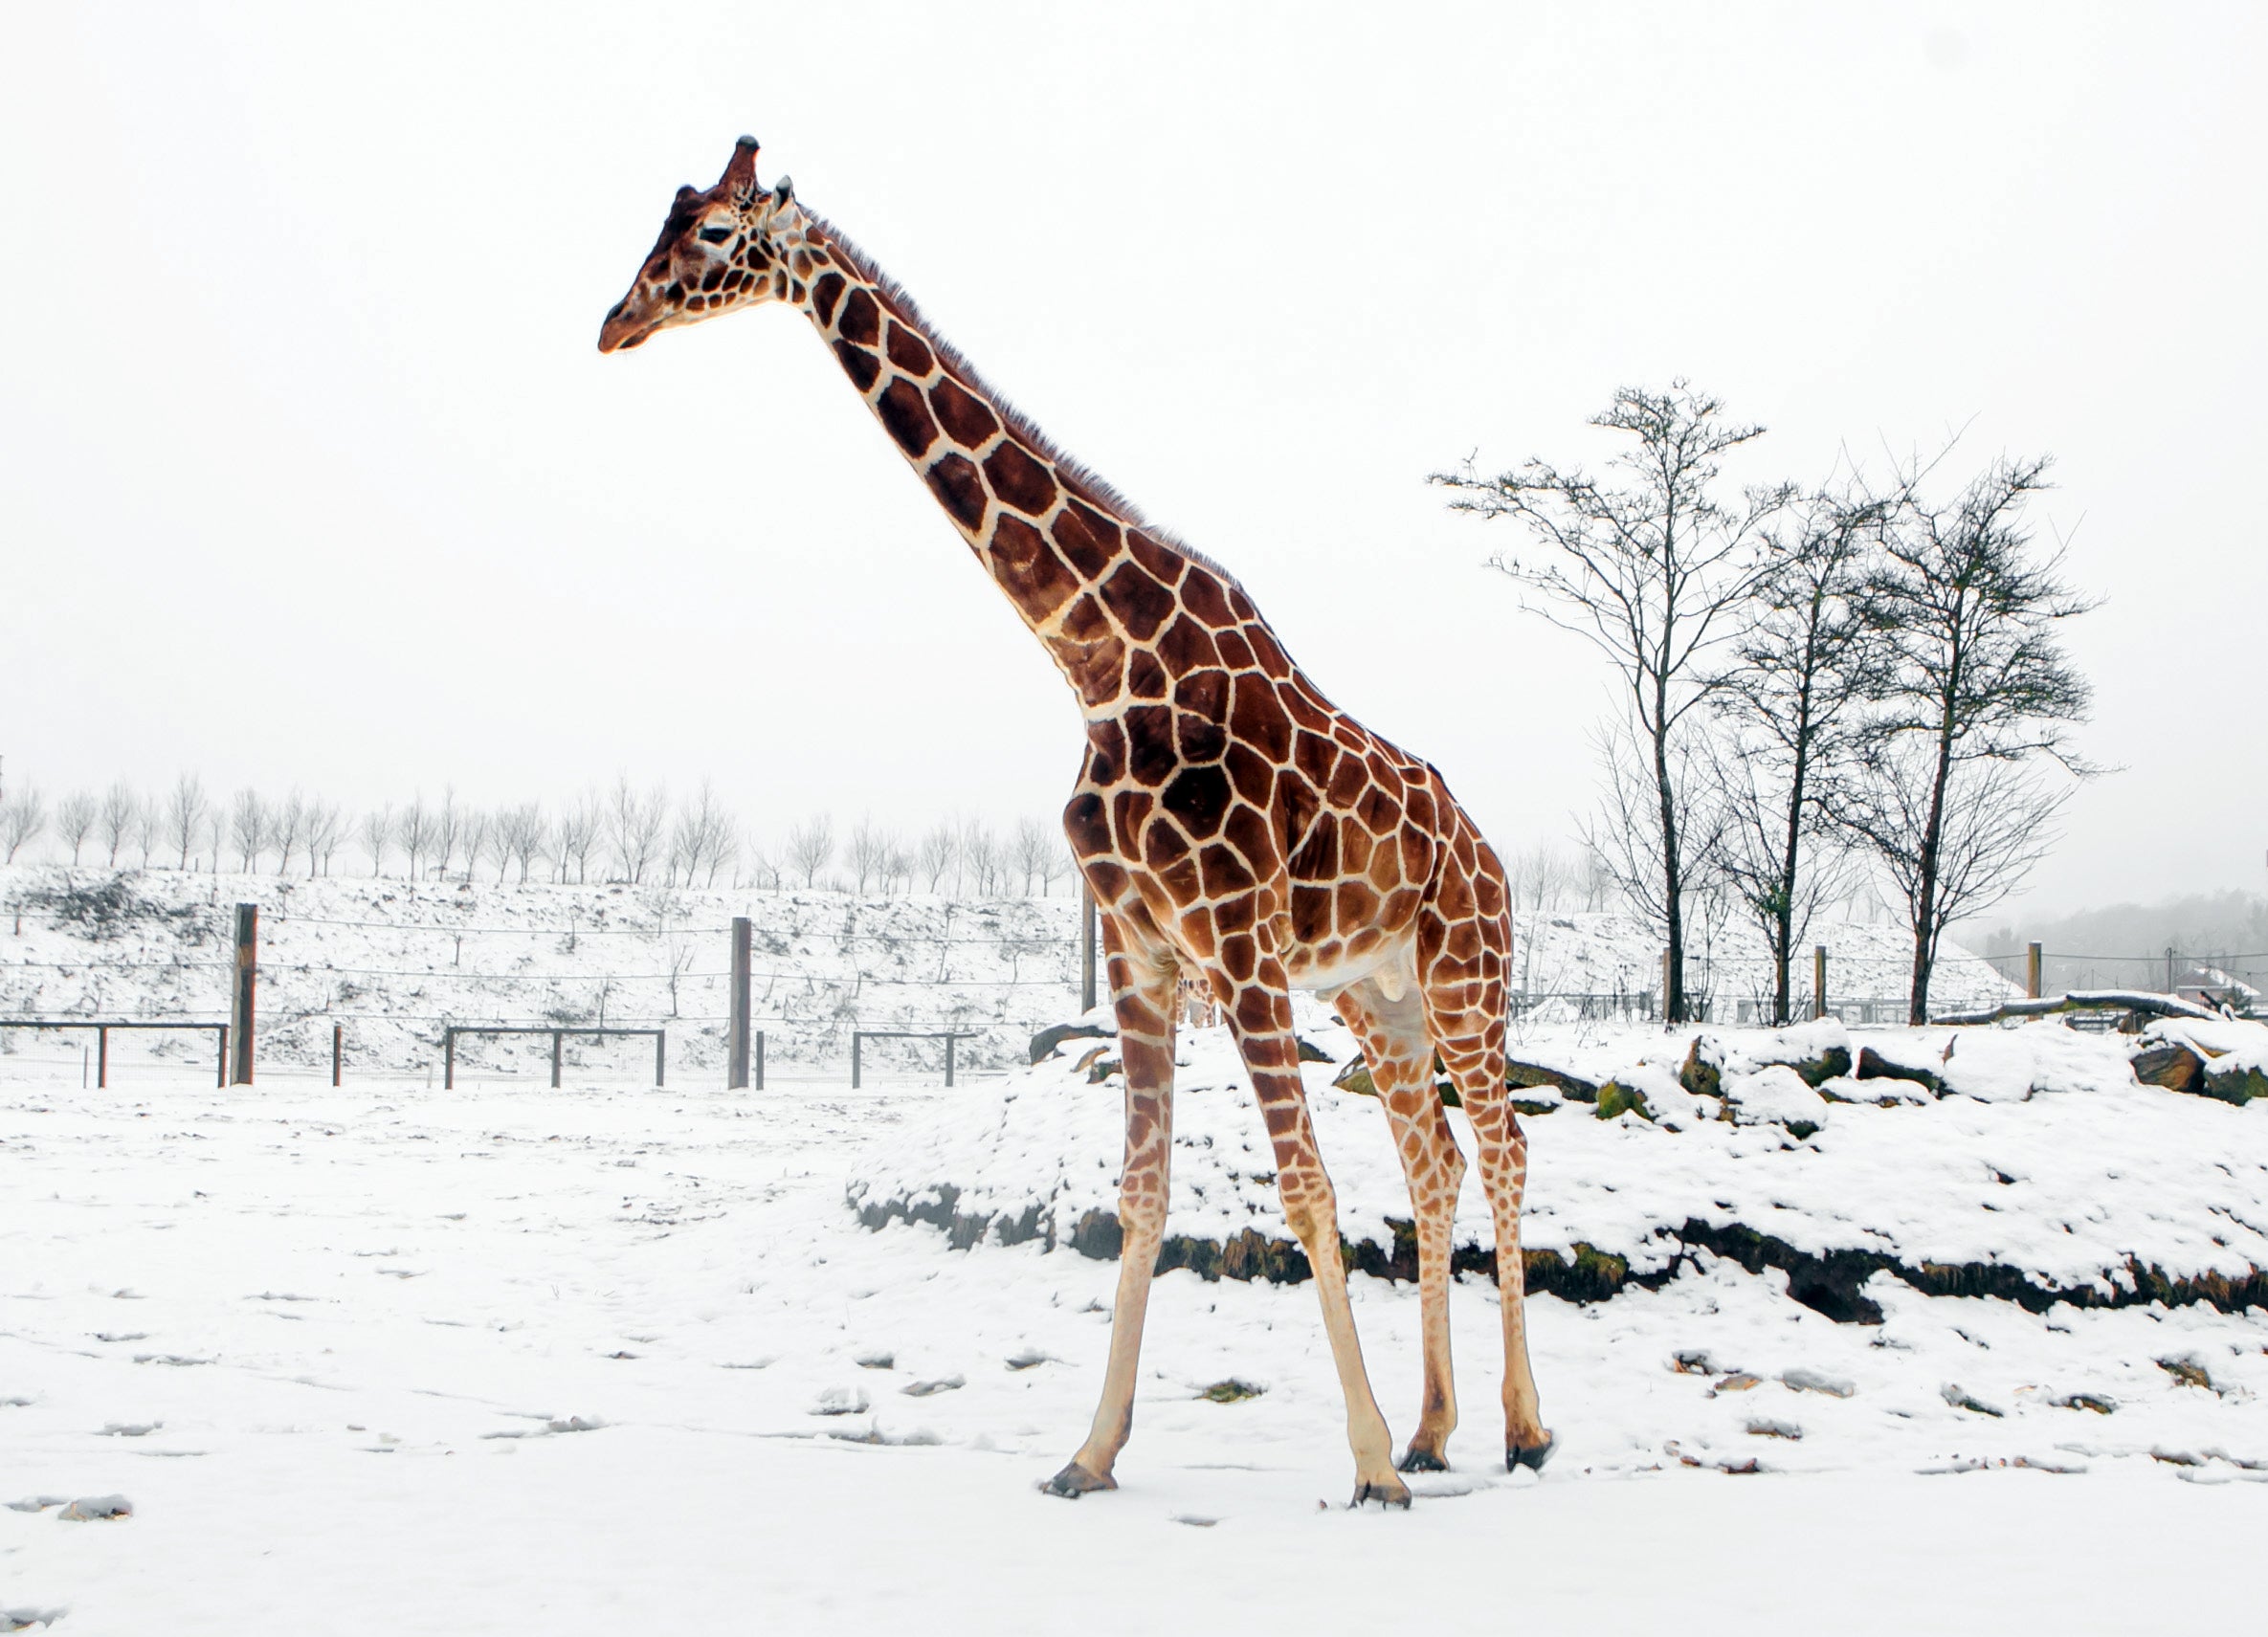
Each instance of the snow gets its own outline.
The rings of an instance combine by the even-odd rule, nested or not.
[[[803,1629],[1321,1630],[1411,1615],[1411,1552],[1440,1553],[1422,1605],[1455,1627],[1482,1618],[1546,1632],[1691,1625],[1741,1630],[2138,1626],[2163,1614],[2160,1576],[2095,1574],[2075,1544],[2179,1575],[2195,1546],[2268,1523],[2268,1319],[2198,1306],[2084,1310],[1923,1294],[1886,1273],[1867,1283],[1884,1322],[1840,1325],[1789,1298],[1786,1277],[1699,1253],[1666,1283],[1588,1306],[1531,1298],[1536,1370],[1560,1450],[1543,1478],[1499,1470],[1494,1289],[1471,1276],[1453,1289],[1463,1427],[1409,1515],[1348,1514],[1343,1411],[1310,1290],[1163,1274],[1152,1304],[1136,1426],[1116,1493],[1069,1505],[1034,1492],[1082,1436],[1100,1383],[1116,1266],[1034,1242],[956,1250],[930,1226],[857,1227],[844,1186],[988,1150],[976,1128],[1019,1132],[1079,1201],[1105,1198],[1115,1173],[1117,1093],[1053,1063],[983,1084],[767,1092],[478,1085],[446,1096],[411,1079],[339,1090],[287,1074],[222,1092],[189,1074],[104,1093],[17,1075],[0,1086],[0,1498],[59,1504],[0,1515],[0,1609],[63,1613],[64,1633]],[[2223,1213],[2268,1126],[2249,1111],[2137,1088],[2008,1101],[1845,1107],[1807,1144],[1768,1127],[1596,1120],[1581,1103],[1532,1119],[1535,1242],[1625,1241],[1715,1191],[1740,1214],[1824,1243],[1885,1221],[1912,1253],[2005,1254],[2075,1277],[2124,1241],[2202,1264],[2238,1226]],[[1187,1053],[1173,1231],[1241,1221],[1258,1120],[1203,1037]],[[1379,1112],[1313,1066],[1318,1120],[1348,1222],[1376,1229],[1402,1206]],[[1415,1290],[1358,1273],[1351,1293],[1382,1406],[1406,1434],[1418,1388]],[[2182,1575],[2185,1613],[2237,1617],[2242,1577]],[[63,1524],[60,1505],[116,1495],[131,1515]],[[2089,1178],[2103,1216],[2054,1222]],[[1232,1377],[1263,1390],[1227,1405],[1202,1395]]]
[[[1070,1504],[1035,1493],[1082,1438],[1099,1392],[1118,1267],[1068,1248],[1085,1214],[1115,1207],[1122,1083],[1078,1068],[1095,1039],[1024,1065],[1029,1029],[1068,1017],[1069,904],[975,906],[819,894],[651,896],[589,889],[229,881],[161,874],[133,878],[135,914],[106,929],[27,920],[0,967],[0,1007],[215,1013],[214,943],[232,897],[263,895],[266,1036],[257,1086],[215,1090],[203,1044],[182,1059],[116,1050],[107,1092],[44,1043],[0,1056],[0,1625],[78,1633],[573,1632],[879,1629],[1313,1632],[1412,1621],[1534,1629],[2125,1629],[2253,1618],[2249,1587],[2197,1549],[2268,1523],[2268,1313],[2142,1301],[2136,1278],[2244,1281],[2268,1261],[2268,1101],[2240,1107],[2134,1083],[2125,1042],[2044,1021],[1992,1030],[1709,1029],[1723,1097],[1679,1083],[1696,1031],[1521,1019],[1519,1056],[1644,1094],[1645,1117],[1531,1089],[1528,1250],[1625,1258],[1631,1280],[1607,1301],[1529,1298],[1535,1369],[1559,1449],[1544,1475],[1501,1471],[1495,1287],[1467,1272],[1452,1288],[1461,1427],[1409,1514],[1349,1513],[1344,1410],[1311,1289],[1167,1272],[1157,1281],[1121,1490]],[[565,1088],[502,1046],[450,1095],[427,1083],[432,1014],[505,1016],[585,1000],[595,974],[641,973],[625,1005],[656,1007],[673,926],[702,929],[697,974],[723,962],[714,929],[745,911],[777,941],[783,1073],[765,1094],[722,1092],[707,1000],[686,999],[666,1091],[571,1064]],[[1226,1034],[1183,1032],[1170,1235],[1282,1234],[1267,1142]],[[1298,1000],[1310,1101],[1349,1237],[1391,1248],[1407,1197],[1379,1109],[1330,1083],[1355,1048],[1326,1008]],[[947,1090],[911,1051],[847,1090],[840,1033],[868,1006],[965,1007],[994,1072]],[[1381,1407],[1406,1437],[1419,1388],[1415,1287],[1357,1272],[1349,1289]],[[1872,1255],[1860,1291],[1880,1323],[1835,1322],[1773,1265],[1755,1272],[1686,1236],[1690,1225],[1765,1234],[1796,1253]],[[1944,1076],[1946,1096],[1910,1080],[1795,1075],[1828,1043]],[[342,1090],[325,1082],[326,1017],[349,981],[372,1023]],[[2040,1300],[1925,1294],[1893,1270],[2000,1269]],[[928,1223],[859,1221],[893,1200],[988,1227],[967,1249]],[[2254,1026],[2185,1024],[2206,1048],[2253,1051]],[[1483,1251],[1490,1224],[1469,1178],[1457,1240]],[[432,922],[507,929],[441,942]]]

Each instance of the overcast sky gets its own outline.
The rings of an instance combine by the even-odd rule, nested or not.
[[[2031,910],[2268,881],[2259,644],[2268,621],[2268,550],[2255,490],[2268,433],[2262,311],[2268,34],[2259,7],[1372,7],[563,6],[80,4],[12,12],[0,114],[0,755],[49,791],[200,769],[211,786],[320,790],[357,807],[454,784],[473,801],[554,797],[620,771],[686,787],[707,774],[764,830],[818,808],[894,819],[1056,812],[1081,749],[1072,697],[798,318],[763,309],[603,359],[593,344],[680,182],[713,183],[737,133],[910,288],[941,329],[1059,441],[1240,576],[1309,674],[1364,721],[1436,763],[1502,849],[1565,836],[1592,799],[1600,662],[1531,618],[1481,560],[1512,536],[1444,512],[1429,470],[1608,453],[1584,422],[1618,386],[1689,377],[1769,429],[1740,476],[1823,477],[1842,446],[1874,460],[1968,430],[1961,463],[2050,451],[2060,485],[2038,520],[2070,536],[2070,578],[2108,600],[2069,633],[2100,694],[2085,748],[2123,770],[2079,793]]]

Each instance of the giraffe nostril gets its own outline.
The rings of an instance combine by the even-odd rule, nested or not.
[[[627,303],[626,299],[616,303],[609,312],[607,316],[607,321],[611,322],[619,318],[622,314]]]

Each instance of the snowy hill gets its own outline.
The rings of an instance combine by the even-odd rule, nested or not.
[[[671,1062],[707,1070],[723,1062],[731,918],[753,920],[756,1017],[770,1064],[842,1064],[854,1029],[956,1029],[973,1034],[958,1050],[967,1068],[1020,1064],[1033,1032],[1072,1014],[1078,1001],[1076,898],[990,900],[644,886],[424,882],[336,876],[310,879],[19,866],[0,870],[0,1015],[225,1018],[233,903],[260,906],[260,1060],[306,1066],[327,1063],[333,1024],[344,1024],[349,1067],[401,1073],[434,1063],[443,1025],[565,1023],[669,1028]],[[1524,913],[1516,923],[1515,970],[1528,996],[1520,1027],[1647,1007],[1659,983],[1659,949],[1643,922],[1619,914]],[[1897,928],[1836,924],[1812,935],[1831,948],[1830,997],[1902,996],[1908,952]],[[1760,945],[1736,927],[1696,958],[1693,980],[1726,1019],[1768,984]],[[1935,990],[1943,1007],[1987,1005],[2011,991],[1988,964],[1948,947]],[[545,1040],[462,1041],[459,1065],[533,1072]],[[875,1043],[870,1066],[935,1070],[943,1050],[930,1041]],[[628,1064],[635,1048],[569,1043],[570,1062]],[[210,1053],[208,1041],[187,1038],[134,1046],[182,1060]],[[0,1030],[0,1055],[25,1050],[29,1036]]]

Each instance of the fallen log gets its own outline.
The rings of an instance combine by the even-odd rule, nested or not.
[[[1988,1010],[1942,1015],[1932,1021],[1937,1025],[1970,1026],[1990,1024],[2009,1018],[2039,1016],[2084,1010],[2120,1010],[2159,1016],[2218,1021],[2223,1014],[2168,995],[2137,991],[2093,990],[2032,999],[2012,1000]]]

